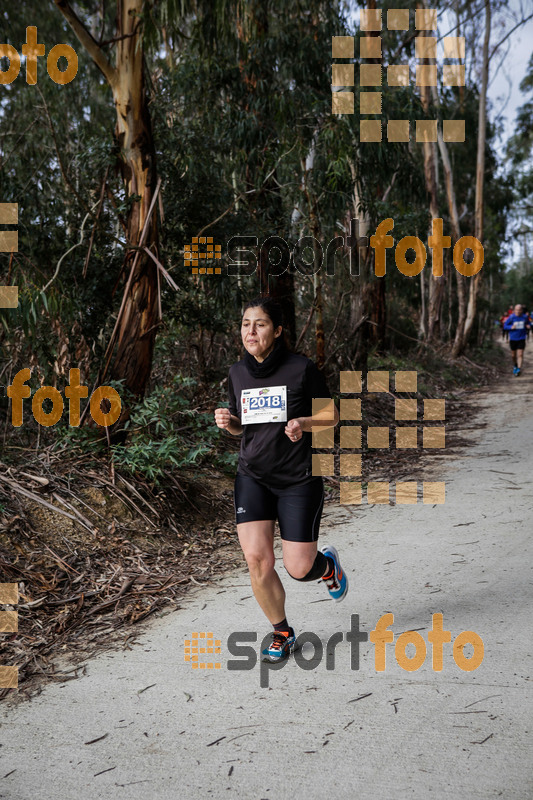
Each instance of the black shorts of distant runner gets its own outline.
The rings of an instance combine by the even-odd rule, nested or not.
[[[509,342],[511,351],[524,350],[526,345],[526,339],[524,338],[525,339],[515,340],[510,340]]]
[[[279,488],[266,485],[247,475],[236,473],[234,497],[236,524],[262,520],[278,520],[281,538],[288,541],[299,542],[317,542],[324,499],[323,479],[319,477],[305,483]]]

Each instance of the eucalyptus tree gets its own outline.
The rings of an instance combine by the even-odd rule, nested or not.
[[[531,263],[533,256],[533,54],[529,61],[527,71],[520,85],[521,92],[526,95],[526,99],[517,112],[515,132],[507,144],[507,153],[508,163],[516,176],[515,201],[513,209],[513,236],[518,248],[518,261],[517,268],[525,282],[531,281]],[[529,298],[533,295],[533,290],[528,289]]]
[[[483,19],[483,43],[478,71],[479,97],[477,127],[477,142],[474,211],[474,235],[482,242],[486,229],[484,221],[488,200],[485,182],[487,167],[487,138],[488,122],[487,93],[491,69],[495,68],[496,56],[500,57],[502,45],[508,42],[512,33],[533,18],[533,10],[525,3],[519,2],[516,7],[510,8],[506,0],[470,0],[464,3],[463,11],[470,26],[471,57],[475,64],[479,48],[479,20]],[[459,326],[456,334],[453,352],[456,356],[462,354],[468,342],[475,324],[480,289],[483,276],[489,270],[480,271],[469,280],[468,301],[464,326]],[[492,35],[498,24],[503,24],[503,33],[495,43]]]
[[[19,305],[17,309],[0,311],[8,355],[37,367],[41,377],[46,373],[48,383],[53,382],[65,359],[65,347],[69,348],[72,356],[95,344],[112,308],[112,291],[121,263],[114,248],[113,227],[106,209],[100,214],[98,231],[94,226],[103,180],[110,165],[112,112],[98,84],[98,77],[86,53],[78,49],[78,72],[70,83],[61,86],[49,78],[46,58],[37,58],[36,84],[28,84],[25,79],[25,66],[11,84],[0,86],[0,169],[1,202],[18,202],[19,247],[17,253],[0,255],[1,283],[9,282],[19,286]],[[37,28],[37,41],[48,51],[58,42],[76,43],[67,25],[58,18],[54,9],[34,0],[28,0],[24,5],[14,4],[0,17],[0,41],[10,43],[19,53],[29,25]],[[84,275],[84,264],[92,231],[92,256]],[[85,358],[79,357],[80,365],[85,377],[89,368]]]
[[[126,288],[110,346],[108,359],[100,376],[105,376],[116,335],[117,350],[110,374],[113,379],[124,379],[124,385],[135,394],[142,395],[150,373],[157,322],[157,264],[158,226],[153,206],[157,180],[154,145],[144,70],[145,53],[143,15],[146,10],[144,0],[117,0],[115,25],[110,29],[108,19],[104,18],[98,35],[91,33],[90,17],[98,12],[97,4],[84,5],[78,13],[68,0],[54,0],[56,6],[102,74],[112,93],[116,114],[115,134],[119,165],[129,205],[126,218],[127,251],[126,256]],[[104,40],[106,30],[112,33]]]
[[[125,267],[126,285],[116,324],[107,351],[101,377],[109,370],[110,378],[123,379],[125,387],[138,396],[143,394],[150,374],[156,331],[161,322],[159,311],[159,270],[163,270],[159,257],[159,230],[156,202],[158,187],[157,163],[150,104],[149,81],[146,64],[149,51],[156,49],[164,33],[165,41],[188,20],[212,16],[216,19],[231,6],[229,1],[212,3],[141,0],[116,0],[114,20],[110,9],[93,0],[86,0],[75,7],[69,0],[54,0],[56,8],[68,22],[81,44],[97,66],[112,94],[116,117],[114,132],[118,164],[123,181],[127,209],[125,217],[126,248]]]

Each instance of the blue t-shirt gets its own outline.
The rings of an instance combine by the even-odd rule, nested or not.
[[[511,314],[504,323],[504,328],[510,331],[509,337],[510,341],[526,340],[527,331],[527,327],[530,327],[529,317],[525,314],[518,316],[514,314]],[[513,324],[516,324],[516,328],[512,329]]]

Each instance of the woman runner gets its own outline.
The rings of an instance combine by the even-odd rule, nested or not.
[[[214,413],[217,426],[242,439],[234,490],[235,515],[239,541],[248,565],[252,588],[256,599],[274,629],[270,645],[263,653],[264,660],[273,662],[285,659],[298,647],[294,630],[288,623],[285,613],[285,591],[274,566],[274,525],[278,519],[282,542],[284,566],[291,577],[300,581],[319,581],[325,584],[331,597],[339,603],[347,595],[348,583],[335,548],[328,546],[316,551],[324,496],[323,478],[312,475],[312,424],[331,428],[340,418],[332,400],[326,410],[312,417],[312,398],[332,398],[321,372],[310,359],[289,351],[284,342],[281,307],[267,296],[250,301],[245,307],[241,327],[242,341],[246,352],[244,358],[231,366],[228,381],[229,408],[217,408]]]

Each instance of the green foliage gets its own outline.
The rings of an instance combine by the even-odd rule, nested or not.
[[[80,428],[58,423],[54,429],[55,439],[54,449],[59,450],[64,449],[74,453],[76,451],[88,456],[92,456],[96,457],[100,455],[106,440],[100,431],[85,426]]]
[[[533,54],[529,61],[526,74],[520,85],[520,89],[526,96],[524,104],[518,109],[516,123],[515,133],[508,142],[507,151],[509,166],[513,168],[516,175],[514,190],[513,229],[514,248],[513,253],[515,262],[513,268],[507,273],[501,307],[502,312],[505,305],[520,303],[525,304],[528,310],[533,309],[533,291],[531,255],[533,228],[533,125],[532,121],[533,109]]]
[[[235,467],[236,456],[207,411],[219,396],[229,363],[239,355],[238,317],[243,300],[259,292],[258,275],[193,277],[183,261],[183,246],[201,231],[222,246],[224,272],[228,264],[227,243],[235,234],[258,237],[254,257],[267,236],[280,235],[293,247],[297,239],[315,232],[323,246],[345,232],[350,216],[367,217],[369,237],[381,219],[394,218],[394,240],[417,234],[425,243],[430,222],[421,145],[414,143],[359,143],[359,85],[354,86],[355,114],[338,117],[331,114],[331,35],[355,35],[356,77],[360,33],[356,6],[336,0],[147,0],[139,23],[143,25],[146,60],[145,78],[162,190],[158,256],[179,287],[175,292],[160,275],[163,319],[158,323],[152,388],[142,402],[120,395],[133,409],[127,442],[111,447],[117,466],[159,482],[167,471],[192,466]],[[116,120],[112,91],[53,3],[28,2],[11,6],[0,22],[0,39],[21,48],[27,24],[35,24],[48,49],[61,40],[75,45],[80,67],[74,82],[61,88],[47,77],[45,59],[38,59],[38,86],[26,85],[23,74],[4,91],[0,130],[0,166],[1,202],[19,202],[19,254],[0,256],[0,282],[19,285],[19,310],[0,310],[0,341],[6,352],[4,367],[38,364],[50,385],[63,346],[73,367],[85,356],[90,376],[95,379],[116,320],[127,275],[123,222],[137,196],[126,197],[117,163],[121,144],[113,139]],[[523,200],[523,222],[530,228],[533,190],[531,104],[533,59],[522,87],[527,96],[510,150],[510,175],[502,174],[494,148],[495,130],[488,126],[485,181],[484,286],[491,288],[478,304],[485,317],[501,299],[504,279],[507,293],[533,305],[527,264],[503,278],[510,202]],[[374,320],[355,328],[372,303],[376,283],[368,261],[357,276],[348,275],[346,252],[333,277],[321,275],[328,370],[353,369],[362,349],[372,357]],[[469,72],[466,87],[438,87],[439,106],[428,109],[428,118],[466,119],[467,142],[448,147],[463,235],[473,234],[478,88]],[[389,250],[386,280],[387,348],[404,354],[418,336],[422,291],[428,292],[429,253],[423,280],[401,276]],[[78,0],[76,10],[114,64],[115,4]],[[416,86],[390,87],[384,82],[382,120],[424,117]],[[58,447],[79,448],[90,456],[107,443],[99,431],[70,429],[63,421],[53,428]],[[415,60],[413,35],[383,28],[383,62]],[[313,278],[293,272],[297,334],[303,329],[316,294]],[[447,258],[447,295],[440,315],[443,340],[453,339],[457,317],[454,268]],[[469,53],[476,45],[480,17],[470,14],[476,4],[469,2],[457,6],[465,21]],[[450,234],[447,199],[441,171],[438,204],[446,235]],[[312,319],[299,349],[315,357],[314,323]],[[97,224],[95,216],[105,175],[108,183]],[[392,0],[384,0],[383,13],[396,6]],[[87,264],[89,238],[95,232]],[[407,0],[412,15],[417,3]]]
[[[130,419],[125,425],[129,433],[126,443],[112,446],[114,463],[132,474],[141,475],[156,483],[160,482],[168,472],[174,469],[209,465],[223,470],[236,465],[236,454],[225,452],[219,429],[214,425],[213,414],[200,411],[192,407],[197,383],[195,379],[177,374],[168,386],[155,388],[133,411]]]
[[[106,385],[112,385],[133,410],[124,427],[128,434],[125,443],[111,445],[112,458],[116,466],[138,477],[143,477],[157,484],[161,483],[169,472],[182,468],[210,466],[225,471],[234,471],[238,456],[236,452],[227,450],[228,440],[215,425],[213,415],[193,407],[198,386],[197,380],[178,373],[169,378],[166,386],[157,386],[140,402],[135,405],[132,397],[126,397],[120,383],[110,381]],[[65,449],[71,452],[80,452],[89,457],[101,456],[107,447],[107,438],[101,431],[85,426],[81,428],[68,426],[67,414],[54,428],[55,440],[54,449]]]

